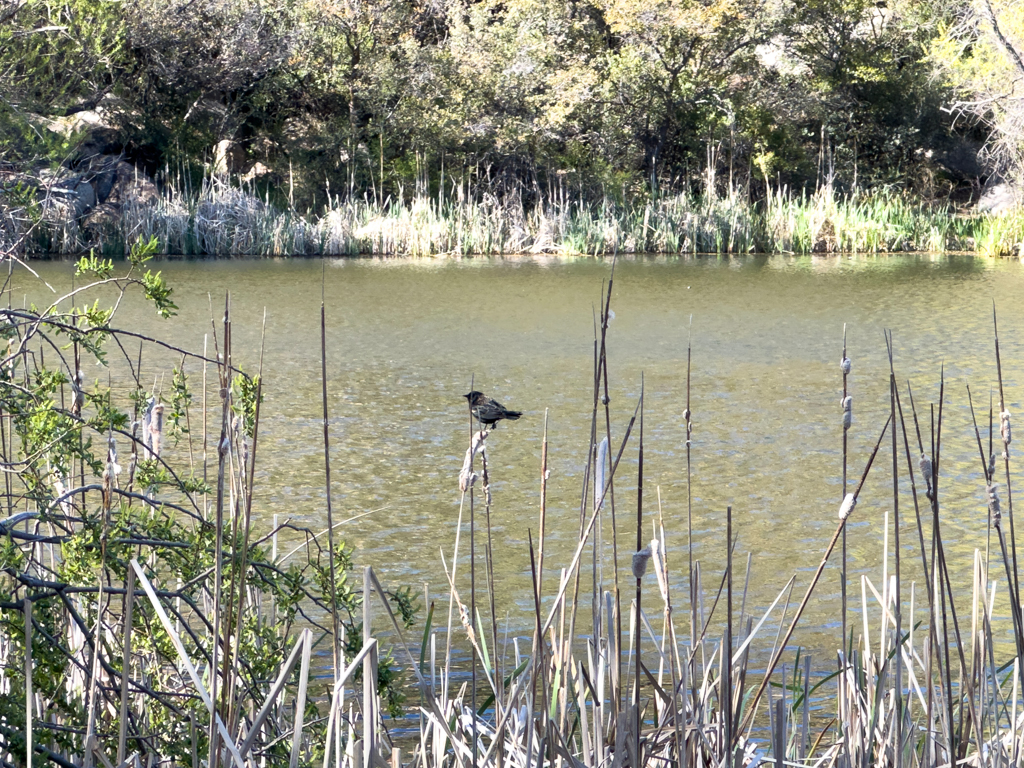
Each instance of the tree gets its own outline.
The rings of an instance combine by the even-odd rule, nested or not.
[[[606,86],[613,108],[643,148],[644,166],[653,188],[662,174],[678,175],[691,163],[699,164],[707,152],[724,129],[733,125],[756,65],[755,48],[779,32],[786,13],[786,3],[719,0],[710,3],[697,0],[609,0],[603,8],[616,41],[611,54],[610,78]]]
[[[121,91],[125,100],[122,121],[131,126],[135,141],[159,147],[163,156],[181,153],[190,160],[207,154],[219,140],[248,141],[274,124],[276,76],[281,75],[294,49],[294,18],[289,5],[210,0],[136,0],[125,12],[126,33],[131,55],[132,72],[125,78]]]
[[[446,145],[464,156],[470,165],[483,166],[487,177],[499,192],[542,193],[555,178],[555,170],[570,168],[585,174],[587,167],[574,167],[577,160],[590,158],[601,153],[600,106],[601,62],[605,48],[600,11],[590,3],[543,0],[485,0],[475,3],[455,0],[448,5],[449,31],[440,54],[443,76],[437,84],[449,98],[436,98],[433,112],[447,128]]]
[[[46,129],[49,120],[93,109],[108,95],[115,91],[127,66],[126,29],[120,5],[96,0],[70,0],[64,3],[49,3],[38,0],[0,0],[0,159],[28,165],[38,161],[59,162],[68,158],[75,144],[66,137]]]
[[[937,33],[937,19],[925,5],[907,0],[811,0],[799,8],[793,30],[792,53],[805,67],[804,87],[808,93],[807,108],[791,115],[797,124],[802,123],[821,140],[817,174],[819,182],[835,182],[848,188],[876,184],[909,185],[915,167],[948,144],[949,118],[941,111],[947,94],[933,76],[933,68],[927,57],[927,46]]]
[[[992,174],[1014,180],[1019,188],[1024,182],[1024,100],[1020,87],[1024,79],[1024,7],[1009,0],[979,0],[975,3],[958,2],[948,10],[950,18],[943,35],[931,48],[932,59],[940,66],[948,81],[957,90],[957,97],[951,106],[953,112],[987,127],[989,133],[985,156]]]

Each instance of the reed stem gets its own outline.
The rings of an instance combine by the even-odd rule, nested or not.
[[[809,585],[808,589],[784,637],[775,650],[761,683],[748,706],[748,713],[741,724],[740,731],[745,730],[750,723],[757,705],[768,685],[772,675],[805,609],[827,563],[829,557],[835,546],[846,523],[847,517],[842,517],[836,530]],[[871,454],[856,490],[852,495],[855,502],[862,489],[886,431],[889,427],[891,422],[888,418]]]

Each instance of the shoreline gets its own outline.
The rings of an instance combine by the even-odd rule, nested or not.
[[[783,188],[756,202],[739,189],[725,195],[683,193],[616,203],[612,199],[544,201],[529,206],[520,195],[499,199],[486,193],[376,201],[372,199],[333,200],[318,213],[278,207],[249,187],[233,185],[228,177],[207,177],[198,190],[165,183],[161,189],[149,178],[120,167],[102,197],[103,183],[85,174],[20,192],[19,205],[13,205],[10,184],[0,199],[0,219],[4,224],[0,251],[30,257],[67,257],[93,250],[106,258],[126,255],[132,242],[157,237],[159,255],[185,257],[463,257],[480,256],[589,257],[604,255],[797,255],[963,253],[987,257],[1019,257],[1024,247],[1024,206],[995,213],[961,211],[949,202],[933,203],[887,192],[842,194],[826,187],[809,196]]]

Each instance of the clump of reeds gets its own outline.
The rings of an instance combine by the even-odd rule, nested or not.
[[[1024,237],[1024,215],[1017,211],[999,215],[960,214],[950,204],[929,204],[887,191],[843,195],[826,186],[809,195],[782,187],[769,189],[765,199],[753,203],[743,189],[653,195],[628,201],[570,199],[562,194],[527,205],[521,194],[497,196],[486,190],[472,192],[459,183],[443,184],[438,196],[340,198],[328,196],[328,204],[318,213],[278,207],[257,195],[250,185],[234,186],[227,177],[206,176],[197,187],[168,171],[160,200],[142,205],[129,203],[120,209],[120,218],[93,235],[98,242],[86,242],[74,214],[59,196],[47,195],[41,222],[25,246],[36,252],[73,253],[92,245],[107,253],[122,252],[139,237],[157,236],[165,253],[195,256],[208,255],[282,256],[293,255],[351,256],[366,255],[453,256],[552,253],[570,255],[625,253],[705,254],[781,253],[792,254],[974,251],[987,256],[1018,256]]]
[[[732,514],[727,508],[724,535],[726,570],[713,576],[709,595],[700,561],[688,563],[689,595],[672,595],[672,533],[665,528],[659,503],[655,518],[644,520],[642,400],[615,444],[610,442],[611,423],[599,418],[602,403],[607,405],[605,343],[609,302],[604,300],[595,372],[591,451],[595,461],[586,468],[577,548],[553,585],[544,581],[546,438],[542,447],[541,498],[536,534],[529,537],[535,608],[533,638],[513,641],[513,654],[506,661],[474,601],[458,588],[459,534],[450,560],[446,559],[450,605],[448,626],[440,633],[427,626],[419,666],[424,704],[413,765],[480,765],[689,766],[750,765],[765,759],[780,764],[867,766],[1018,765],[1024,751],[1024,705],[1021,694],[1019,599],[1010,598],[1016,651],[1007,659],[1005,644],[994,630],[996,582],[990,578],[987,554],[976,553],[971,588],[951,584],[939,519],[943,387],[940,393],[931,448],[926,449],[918,426],[908,427],[893,363],[890,379],[890,412],[854,489],[837,504],[836,530],[795,612],[790,608],[791,578],[764,615],[749,615],[745,608],[752,561],[749,557],[738,602],[734,594]],[[856,503],[873,463],[888,441],[893,465],[893,509],[880,520],[886,532],[880,576],[860,578],[858,626],[851,627],[852,645],[837,636],[838,660],[812,667],[810,655],[788,646],[849,518],[859,515]],[[631,443],[638,453],[637,541],[620,561],[614,523],[610,543],[602,532],[617,513],[612,490],[620,459]],[[464,684],[454,692],[450,657],[453,632],[469,644],[482,690],[468,707],[472,690]],[[918,543],[927,583],[906,585],[900,555],[902,535]],[[991,457],[982,453],[987,493],[997,532],[1007,527],[992,488]],[[1011,535],[1003,539],[1001,560],[1015,595],[1016,570]],[[901,517],[901,476],[910,478],[913,518]],[[925,481],[916,471],[918,454],[928,455],[927,496],[917,490]],[[770,657],[764,674],[753,671],[751,656]],[[473,510],[474,485],[463,483],[464,502]],[[628,603],[619,572],[637,587]],[[834,715],[823,714],[828,690],[835,698]],[[911,425],[920,424],[915,407]]]

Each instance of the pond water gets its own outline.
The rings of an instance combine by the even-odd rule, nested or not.
[[[326,521],[321,421],[319,316],[322,278],[327,309],[328,379],[335,513],[339,519],[360,516],[340,528],[359,565],[371,563],[387,583],[447,594],[440,551],[450,560],[460,508],[458,477],[467,443],[466,393],[474,386],[524,414],[516,423],[503,422],[488,440],[497,611],[513,634],[528,634],[533,619],[528,532],[538,528],[541,437],[548,413],[549,466],[546,593],[571,558],[578,534],[580,496],[591,422],[595,314],[610,273],[610,261],[541,259],[294,261],[290,260],[167,262],[161,264],[181,311],[177,321],[164,322],[139,301],[127,300],[119,322],[198,351],[231,291],[235,359],[254,372],[266,311],[265,389],[254,507],[258,531],[269,530],[273,514],[319,529]],[[961,257],[643,258],[616,264],[608,344],[613,445],[618,445],[644,384],[644,539],[649,539],[660,496],[677,604],[685,597],[687,493],[685,426],[687,342],[692,317],[693,558],[701,561],[710,604],[722,573],[727,505],[732,505],[741,575],[748,551],[752,561],[747,612],[762,612],[794,573],[798,601],[835,528],[842,491],[841,350],[847,326],[854,418],[849,440],[851,485],[859,476],[889,412],[888,366],[882,330],[892,329],[905,407],[908,379],[924,422],[937,399],[941,366],[946,376],[941,497],[949,566],[968,608],[974,551],[987,545],[985,489],[966,396],[968,382],[985,423],[996,374],[992,327],[992,302],[999,308],[1003,366],[1009,410],[1024,415],[1024,273],[1020,264]],[[893,506],[890,441],[886,438],[849,526],[851,611],[859,610],[863,573],[880,589],[885,515]],[[829,658],[840,643],[839,570],[830,564],[795,639]],[[637,443],[635,432],[616,475],[615,491],[624,580],[636,535]],[[908,483],[900,502],[904,584],[922,576]],[[34,264],[58,291],[72,284],[72,264]],[[144,379],[169,385],[170,356],[143,360]],[[45,301],[34,279],[20,272],[14,293]],[[648,575],[648,605],[657,612],[657,587]],[[464,542],[459,589],[469,592]],[[191,382],[200,387],[201,371],[193,366]],[[610,548],[603,576],[611,581]],[[107,377],[99,368],[86,378]]]

